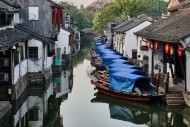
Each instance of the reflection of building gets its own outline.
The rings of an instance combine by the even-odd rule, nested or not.
[[[62,74],[58,76],[54,76],[54,89],[55,87],[56,98],[59,98],[64,96],[67,97],[67,94],[71,92],[73,84],[73,74],[72,70],[73,72],[72,68],[73,69],[71,65],[65,65],[63,68]]]
[[[49,126],[53,126],[58,124],[57,121],[59,121],[59,125],[60,124],[59,109],[61,102],[61,100],[57,100],[53,94],[53,83],[49,83],[51,84],[43,85],[30,85],[30,86],[25,97],[24,98],[26,99],[21,100],[20,104],[18,103],[12,103],[13,107],[11,121],[9,127],[40,127],[44,126],[48,127]]]

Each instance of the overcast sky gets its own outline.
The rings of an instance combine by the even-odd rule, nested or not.
[[[55,1],[59,2],[62,1],[69,1],[73,3],[74,3],[75,6],[76,4],[79,8],[82,3],[84,6],[85,7],[92,3],[92,2],[96,0],[52,0]],[[169,0],[164,0],[167,1]]]
[[[73,3],[75,4],[73,5],[77,5],[79,8],[82,3],[84,6],[85,7],[92,3],[92,2],[96,0],[52,0],[55,1],[60,1],[58,2],[63,1],[69,1]]]

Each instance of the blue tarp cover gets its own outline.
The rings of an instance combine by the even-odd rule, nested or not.
[[[104,60],[111,60],[119,58],[123,58],[123,56],[115,54],[110,54],[108,55],[103,55],[102,58]]]
[[[120,60],[116,61],[117,59],[113,60],[112,59],[112,64],[116,63],[120,63],[123,64],[121,63],[129,65],[133,65],[135,64],[131,62],[126,60],[122,61],[118,61]]]
[[[103,49],[110,48],[110,45],[109,44],[105,44],[99,45],[101,44],[95,44],[95,46],[97,49],[98,50]]]
[[[110,54],[108,55],[103,55],[102,58],[102,62],[103,66],[107,66],[111,64],[113,59],[123,58],[123,56],[115,54]]]
[[[114,51],[109,49],[105,49],[103,50],[98,51],[99,54],[102,58],[103,55],[116,54],[118,53]]]
[[[127,61],[128,60],[120,59],[116,59],[112,60],[112,62],[116,63],[120,63],[118,62],[123,63]]]
[[[110,68],[108,69],[113,68],[126,68],[135,69],[142,70],[142,68],[137,66],[127,64],[123,63],[113,63],[108,66]]]
[[[141,75],[145,76],[146,73],[144,72],[146,71],[134,69],[124,68],[110,68],[109,72],[111,73],[120,72],[125,72],[133,74]]]
[[[117,72],[115,73],[111,73],[109,76],[110,83],[109,87],[111,90],[115,90],[129,93],[132,93],[134,85],[140,86],[138,85],[140,85],[144,87],[147,87],[145,86],[150,85],[150,78],[145,76],[138,75],[125,72]]]

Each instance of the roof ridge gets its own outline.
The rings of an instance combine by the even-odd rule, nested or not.
[[[9,5],[18,9],[22,7],[21,6],[15,2],[10,0],[0,0],[3,2]]]
[[[18,24],[14,26],[16,27],[14,28],[16,28],[25,32],[35,37],[35,38],[39,38],[37,39],[41,40],[46,43],[54,43],[54,41],[53,40],[49,38],[34,31],[26,27],[26,26],[22,24]]]

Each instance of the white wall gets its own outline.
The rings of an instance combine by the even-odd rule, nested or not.
[[[189,67],[190,63],[190,52],[186,51],[185,54],[186,52],[186,81],[187,85],[186,83],[187,87],[187,88],[188,93],[190,90],[190,65]]]
[[[61,54],[64,54],[64,47],[66,47],[66,54],[70,54],[69,38],[70,33],[62,29],[60,29],[60,32],[58,36],[58,41],[56,41],[56,49],[57,47],[61,48]]]
[[[24,117],[28,110],[28,103],[27,98],[26,100],[22,105],[17,111],[14,116],[14,127],[16,127],[16,126],[18,123],[20,119]]]
[[[20,70],[19,65],[18,63],[17,66],[14,67],[14,83],[12,84],[16,84],[16,83],[20,77],[19,68]]]
[[[38,107],[38,121],[29,121],[28,124],[29,127],[42,127],[43,125],[43,115],[44,117],[43,112],[43,98],[42,97],[34,96],[29,96],[28,99],[28,110],[34,107]]]
[[[16,24],[20,23],[19,13],[15,13],[14,16],[14,24]]]
[[[61,85],[60,83],[61,87],[60,85],[61,89],[61,92],[56,94],[56,98],[57,98],[64,95],[65,94],[69,93],[70,92],[69,85],[69,79],[70,71],[62,71],[61,80]]]
[[[44,63],[43,59],[44,55],[43,42],[33,39],[32,39],[28,41],[28,47],[38,47],[38,59],[34,60],[29,58],[28,61],[28,72],[34,72],[43,71],[43,65],[44,65],[43,61]]]
[[[19,68],[20,72],[20,76],[23,77],[26,73],[27,75],[28,70],[27,72],[28,67],[27,63],[27,59],[22,60],[24,61],[20,61],[22,62],[18,65],[20,65],[20,70]]]
[[[142,29],[151,24],[149,21],[146,21],[142,23],[137,26],[126,32],[124,33],[126,33],[125,38],[124,56],[129,56],[127,57],[132,58],[132,49],[137,49],[137,44],[136,40],[137,42],[136,37],[134,34],[134,32],[136,32]]]
[[[142,37],[137,37],[137,56],[139,55],[142,57],[137,57],[138,61],[139,60],[143,60],[143,56],[145,55],[148,56],[149,55],[149,51],[148,50],[146,51],[141,51],[140,48],[142,46],[146,46],[147,45],[146,42],[142,41]]]
[[[149,56],[148,54],[149,58],[148,70],[148,74],[151,75],[152,69],[152,58],[153,60],[152,55],[153,50],[151,49],[149,49]]]

